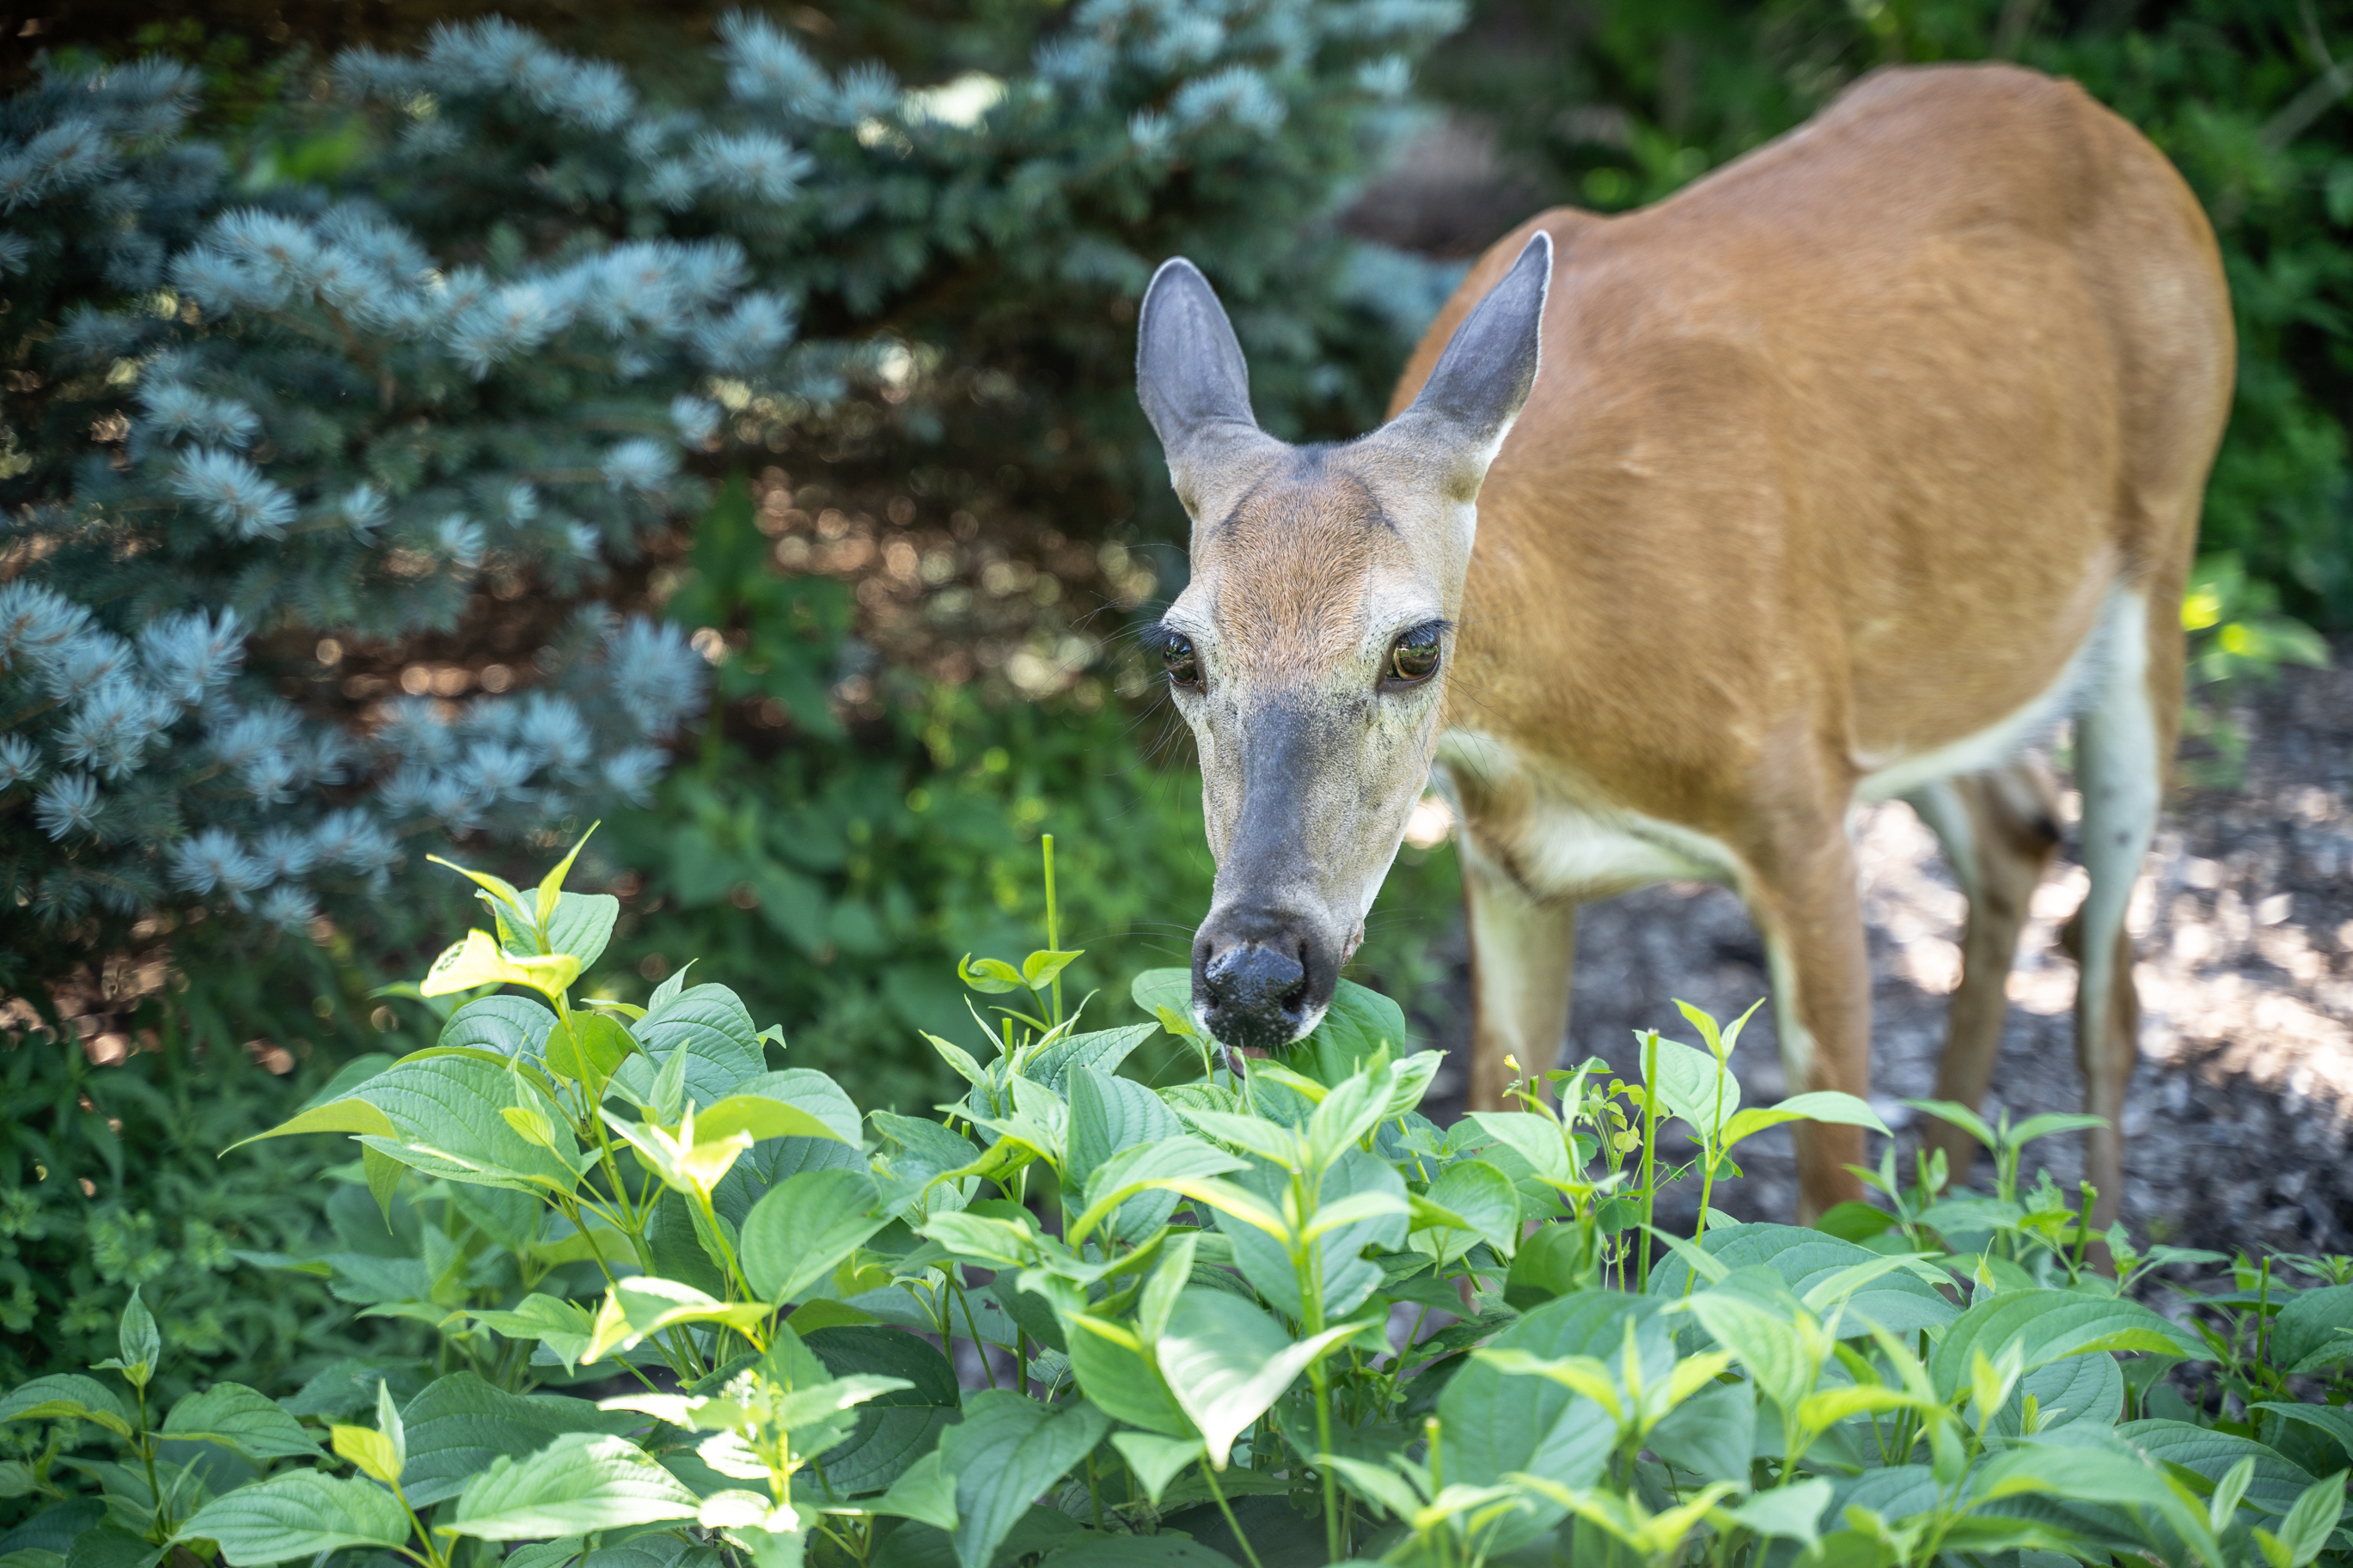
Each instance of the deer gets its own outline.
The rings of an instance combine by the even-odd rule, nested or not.
[[[2038,748],[2070,724],[2087,890],[2066,933],[2080,969],[2073,1019],[2100,1229],[2122,1194],[2122,1110],[2139,1032],[2126,908],[2153,834],[2180,725],[2185,651],[2179,608],[2233,378],[2232,320],[2214,234],[2187,184],[2146,138],[2073,84],[2012,66],[1886,68],[1856,81],[1809,122],[1649,206],[1615,216],[1556,208],[1528,220],[1479,258],[1409,359],[1383,424],[1352,442],[1292,446],[1258,426],[1242,350],[1208,280],[1181,257],[1159,267],[1138,315],[1137,392],[1190,523],[1190,578],[1146,635],[1198,748],[1214,892],[1190,948],[1195,1022],[1230,1052],[1278,1052],[1320,1022],[1427,784],[1456,819],[1472,974],[1469,1106],[1501,1110],[1514,1061],[1542,1071],[1564,1050],[1577,906],[1663,880],[1716,881],[1739,895],[1760,933],[1788,1088],[1870,1093],[1871,985],[1851,820],[1862,805],[1901,797],[1932,827],[1967,899],[1966,941],[1936,1093],[1974,1109],[1990,1086],[2027,903],[2062,837]],[[1860,1196],[1861,1128],[1796,1123],[1799,1222]],[[1943,1125],[1927,1132],[1957,1182],[1971,1145]]]

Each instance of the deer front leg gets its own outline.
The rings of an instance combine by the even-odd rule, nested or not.
[[[1500,862],[1482,852],[1467,831],[1460,840],[1470,946],[1473,1010],[1468,1105],[1473,1110],[1504,1110],[1505,1087],[1514,1076],[1534,1077],[1556,1066],[1567,1026],[1573,963],[1576,904],[1571,900],[1534,899]],[[1505,1064],[1507,1055],[1519,1062],[1523,1073],[1515,1076]]]
[[[1829,1089],[1866,1097],[1870,1082],[1870,977],[1852,850],[1840,818],[1808,832],[1779,837],[1753,859],[1745,896],[1767,945],[1776,1020],[1789,1094]],[[1861,1128],[1801,1121],[1792,1124],[1799,1178],[1799,1222],[1810,1225],[1835,1204],[1862,1197],[1862,1184],[1846,1167],[1863,1163],[1863,1139]]]

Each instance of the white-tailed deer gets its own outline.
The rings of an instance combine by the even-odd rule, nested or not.
[[[1381,429],[1345,446],[1291,447],[1256,427],[1241,352],[1208,285],[1182,260],[1160,269],[1140,318],[1139,390],[1192,521],[1192,577],[1156,632],[1176,698],[1198,742],[1216,896],[1193,947],[1196,1014],[1220,1041],[1250,1047],[1285,1045],[1318,1021],[1432,767],[1459,813],[1475,980],[1471,1103],[1498,1105],[1507,1053],[1541,1070],[1565,1039],[1576,905],[1661,879],[1710,879],[1737,889],[1764,935],[1788,1088],[1868,1091],[1871,986],[1848,818],[1858,803],[1905,796],[1938,832],[1970,904],[1964,968],[1938,1093],[1974,1105],[1988,1086],[2025,902],[2056,842],[2047,790],[2021,751],[2071,719],[2089,893],[2074,921],[2084,1108],[2109,1120],[2088,1150],[2105,1224],[2121,1192],[2120,1114],[2137,1032],[2125,910],[2151,835],[2177,735],[2184,655],[2178,605],[2232,382],[2232,332],[2215,239],[2189,188],[2147,140],[2073,85],[2012,68],[1883,70],[1853,87],[1813,121],[1652,207],[1609,219],[1564,209],[1537,216],[1483,257],[1420,344]],[[1857,1194],[1858,1130],[1799,1124],[1802,1214]]]

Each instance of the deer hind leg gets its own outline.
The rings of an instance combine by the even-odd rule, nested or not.
[[[1937,836],[1968,903],[1962,975],[1951,1003],[1947,1043],[1939,1065],[1935,1097],[1978,1109],[1990,1082],[2007,1016],[2007,981],[2031,900],[2059,843],[2054,785],[2041,765],[2021,761],[1995,770],[1938,781],[1905,798]],[[1944,1152],[1950,1183],[1965,1183],[1978,1148],[1973,1137],[1948,1123],[1934,1120],[1925,1131],[1927,1148]]]
[[[2090,889],[2070,924],[2080,971],[2075,1014],[2078,1055],[2084,1079],[2084,1110],[2108,1124],[2087,1134],[2085,1175],[2098,1189],[2094,1223],[2104,1229],[2115,1218],[2122,1192],[2122,1122],[2125,1093],[2137,1054],[2138,1009],[2133,984],[2131,942],[2125,923],[2131,895],[2153,836],[2172,737],[2173,716],[2156,697],[2158,690],[2179,690],[2179,662],[2152,634],[2150,613],[2137,595],[2118,610],[2105,677],[2076,720],[2075,767],[2084,804],[2080,839]]]
[[[1751,857],[1744,894],[1766,943],[1782,1058],[1790,1094],[1831,1089],[1865,1097],[1870,1086],[1870,975],[1853,850],[1841,814],[1825,813],[1826,820],[1782,824],[1774,839]],[[1847,1167],[1862,1163],[1862,1130],[1849,1126],[1800,1121],[1793,1125],[1799,1184],[1799,1223],[1810,1224],[1833,1205],[1862,1196],[1861,1183]]]
[[[1473,1016],[1468,1107],[1474,1110],[1504,1110],[1505,1088],[1513,1077],[1535,1077],[1556,1066],[1567,1026],[1573,964],[1576,903],[1569,900],[1541,900],[1531,895],[1502,863],[1484,853],[1467,832],[1461,843],[1466,918],[1471,946]],[[1506,1064],[1507,1056],[1517,1060],[1522,1070],[1515,1075]]]

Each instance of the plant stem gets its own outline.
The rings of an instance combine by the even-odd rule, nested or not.
[[[1655,1150],[1658,1117],[1657,1068],[1659,1034],[1654,1029],[1646,1033],[1641,1055],[1644,1083],[1643,1133],[1641,1156],[1643,1226],[1639,1244],[1638,1280],[1635,1289],[1638,1293],[1646,1289],[1652,1252],[1651,1226],[1655,1212]]]
[[[1234,1515],[1215,1479],[1215,1469],[1205,1458],[1200,1463],[1202,1473],[1215,1501],[1251,1568],[1264,1568]]]
[[[1048,946],[1050,951],[1060,952],[1058,913],[1053,857],[1054,842],[1052,834],[1041,835],[1044,874]],[[1062,978],[1058,971],[1051,984],[1053,1003],[1052,1021],[1057,1027],[1064,1021]]]

